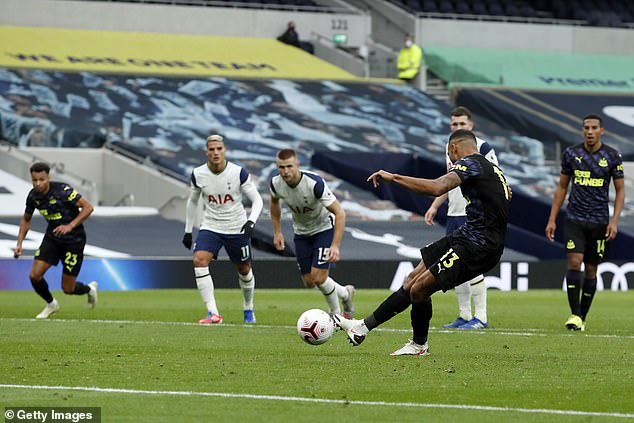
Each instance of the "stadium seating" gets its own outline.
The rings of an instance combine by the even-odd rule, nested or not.
[[[405,8],[414,13],[431,14],[434,18],[487,19],[504,20],[509,18],[520,22],[524,19],[528,22],[534,22],[538,18],[540,23],[557,23],[557,20],[576,21],[575,24],[609,27],[630,27],[634,20],[634,2],[622,0],[601,0],[597,1],[587,0],[583,1],[575,0],[566,2],[562,0],[547,1],[539,0],[490,0],[471,2],[467,2],[463,0],[440,0],[436,1],[424,0],[393,0],[393,3]]]
[[[167,78],[126,75],[108,75],[85,72],[81,74],[3,69],[0,73],[0,117],[3,137],[14,144],[29,145],[36,140],[43,145],[64,145],[65,139],[75,140],[87,135],[141,157],[156,165],[180,174],[186,179],[193,166],[200,163],[205,138],[211,130],[220,129],[227,138],[231,159],[245,166],[260,183],[260,189],[266,193],[268,180],[274,171],[272,165],[277,149],[284,145],[298,149],[301,162],[307,164],[315,151],[354,154],[371,154],[380,159],[381,154],[403,153],[408,157],[413,154],[428,168],[435,166],[442,172],[447,135],[449,107],[407,86],[382,83],[353,83],[326,81],[252,80],[232,80],[221,78]],[[557,176],[558,168],[544,166],[544,145],[537,140],[519,136],[479,119],[478,128],[496,149],[505,172],[514,188],[514,202],[526,201],[526,205],[518,209],[513,222],[521,227],[529,221],[523,213],[536,208],[542,213],[555,185],[550,182]],[[45,96],[46,85],[55,85],[55,97]],[[547,250],[524,244],[532,253]],[[30,111],[39,111],[37,117],[23,114]],[[42,82],[38,85],[30,84],[34,78]],[[409,209],[420,213],[421,209]]]

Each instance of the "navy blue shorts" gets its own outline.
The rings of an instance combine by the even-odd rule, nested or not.
[[[334,234],[334,230],[332,228],[310,236],[295,235],[294,240],[297,260],[301,274],[305,274],[310,273],[312,267],[323,269],[329,269],[331,264],[327,260],[330,244],[331,246]]]
[[[250,262],[251,258],[251,249],[250,238],[244,234],[222,234],[207,230],[200,230],[194,245],[194,251],[210,251],[217,260],[219,250],[224,247],[231,261],[236,264]]]
[[[446,234],[449,235],[452,233],[461,226],[465,224],[467,221],[467,217],[465,216],[447,216],[446,225]]]

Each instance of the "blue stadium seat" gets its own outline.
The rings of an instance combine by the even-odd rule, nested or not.
[[[504,14],[508,16],[520,16],[518,7],[513,3],[506,3],[504,6]]]
[[[423,12],[436,13],[438,12],[438,7],[435,1],[431,0],[423,0],[422,4],[421,2],[422,10]]]
[[[536,17],[537,15],[536,11],[529,4],[523,3],[525,4],[522,4],[518,7],[519,11],[519,15],[523,17],[530,17],[528,18]]]
[[[458,1],[455,7],[456,13],[461,14],[472,14],[471,9],[466,1]]]
[[[406,7],[407,5],[407,8],[414,12],[420,12],[421,10],[420,4],[419,4],[418,0],[407,0]]]
[[[488,7],[489,13],[491,15],[498,16],[505,15],[504,11],[502,7],[499,3],[490,3]]]
[[[487,15],[488,11],[485,4],[481,2],[475,2],[472,6],[472,12],[473,14],[482,15]]]
[[[450,1],[446,0],[441,0],[439,4],[439,12],[442,13],[455,13],[455,10],[452,3]]]

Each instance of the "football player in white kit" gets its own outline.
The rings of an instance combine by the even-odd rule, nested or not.
[[[248,172],[243,168],[225,159],[226,151],[223,137],[219,135],[212,135],[207,138],[206,154],[208,162],[195,168],[191,174],[190,193],[186,209],[185,233],[182,241],[185,248],[192,249],[192,230],[196,215],[198,200],[203,197],[203,214],[199,232],[194,247],[193,263],[197,286],[208,311],[208,316],[200,320],[200,324],[220,324],[223,319],[219,312],[215,301],[213,280],[210,274],[209,265],[212,260],[217,259],[220,248],[224,247],[230,259],[237,267],[239,283],[243,294],[244,323],[256,323],[253,302],[255,280],[251,267],[251,233],[263,207],[263,202]],[[247,197],[252,203],[251,214],[247,217],[243,204],[243,196]]]
[[[454,288],[458,296],[459,316],[455,321],[443,326],[447,328],[472,329],[484,329],[488,327],[486,302],[487,293],[483,275],[480,275]],[[436,198],[425,214],[425,221],[428,225],[432,225],[439,208],[448,198],[449,202],[448,206],[446,230],[447,235],[451,233],[466,222],[466,201],[462,194],[459,186],[448,193]],[[465,107],[457,107],[450,113],[450,128],[451,134],[460,129],[473,130],[474,124],[469,110]],[[498,164],[495,152],[489,144],[480,138],[476,138],[478,151],[491,163]],[[447,169],[449,170],[453,165],[446,154]],[[472,315],[471,303],[472,296],[476,313]]]
[[[281,227],[281,209],[280,200],[284,201],[291,211],[293,219],[294,241],[298,264],[306,288],[317,287],[323,294],[329,307],[329,313],[341,314],[339,299],[343,302],[344,315],[352,317],[354,313],[353,298],[356,290],[353,285],[342,286],[329,276],[330,264],[340,260],[340,245],[345,225],[345,212],[322,178],[314,173],[300,170],[296,152],[291,149],[284,149],[277,153],[276,164],[280,174],[272,178],[270,185],[271,197],[270,208],[274,232],[274,247],[282,252],[286,246]]]

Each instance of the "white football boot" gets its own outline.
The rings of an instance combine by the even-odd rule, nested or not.
[[[88,299],[88,304],[89,308],[94,309],[98,300],[98,284],[96,281],[92,281],[87,285],[90,286],[90,290],[87,295]]]
[[[390,354],[391,356],[412,355],[417,355],[421,356],[428,355],[429,351],[428,344],[420,345],[413,342],[413,340],[410,340],[401,348],[395,351]]]
[[[335,314],[332,316],[336,326],[345,332],[347,337],[349,341],[353,346],[357,346],[361,344],[366,338],[367,334],[362,332],[360,328],[363,321],[361,320],[355,320],[347,319],[339,314]]]
[[[56,299],[52,299],[54,300],[51,303],[47,303],[47,304],[43,310],[34,318],[38,319],[47,319],[52,315],[58,312],[59,310],[59,305]]]

